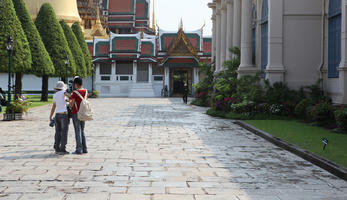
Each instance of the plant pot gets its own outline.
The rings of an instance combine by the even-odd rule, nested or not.
[[[8,121],[19,120],[23,120],[23,113],[16,113],[8,114],[4,113],[3,116],[3,121]]]
[[[15,113],[14,116],[14,120],[23,120],[23,113]]]
[[[10,121],[15,120],[15,114],[10,114],[4,113],[3,116],[3,121]]]

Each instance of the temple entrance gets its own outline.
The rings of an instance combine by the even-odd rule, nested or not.
[[[172,69],[171,72],[170,77],[171,75],[171,96],[174,97],[182,97],[184,91],[184,87],[186,83],[187,84],[189,89],[190,94],[192,90],[191,71],[191,69]]]
[[[138,64],[137,69],[137,81],[140,82],[148,82],[149,80],[149,73],[148,64],[142,63],[140,64]]]

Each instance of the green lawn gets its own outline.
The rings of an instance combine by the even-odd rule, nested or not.
[[[53,96],[51,95],[47,96],[50,98],[48,98],[48,102],[42,102],[40,101],[41,97],[40,95],[26,95],[26,96],[31,103],[31,106],[30,104],[29,109],[35,107],[43,106],[44,105],[51,104],[53,101]],[[5,112],[6,110],[6,106],[4,107],[2,107],[2,112]]]
[[[347,134],[338,134],[328,130],[318,127],[307,125],[303,123],[297,121],[291,120],[245,120],[245,122],[256,127],[257,128],[267,132],[272,135],[288,142],[294,144],[315,154],[321,156],[338,164],[342,166],[347,167]],[[323,144],[321,139],[326,138],[330,141],[325,151],[323,151]]]

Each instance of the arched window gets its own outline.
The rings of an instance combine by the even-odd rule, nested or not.
[[[341,60],[341,6],[341,0],[330,0],[329,3],[329,13],[328,18],[329,22],[328,27],[328,77],[331,78],[338,78],[339,76],[338,68]]]
[[[255,65],[256,63],[256,18],[257,20],[256,11],[256,5],[253,5],[252,12],[252,64]]]
[[[265,78],[266,72],[265,72],[267,64],[268,64],[268,0],[263,0],[262,9],[261,29],[261,69],[262,77]]]

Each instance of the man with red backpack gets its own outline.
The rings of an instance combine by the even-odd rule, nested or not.
[[[72,113],[72,118],[75,132],[76,146],[76,151],[72,153],[74,154],[78,154],[79,155],[83,153],[88,153],[87,149],[85,133],[84,131],[85,127],[85,121],[81,121],[78,115],[82,101],[87,99],[89,95],[88,94],[88,90],[84,89],[83,88],[83,82],[81,78],[79,77],[75,77],[73,83],[75,90],[72,94],[70,98],[70,106],[73,108]]]

